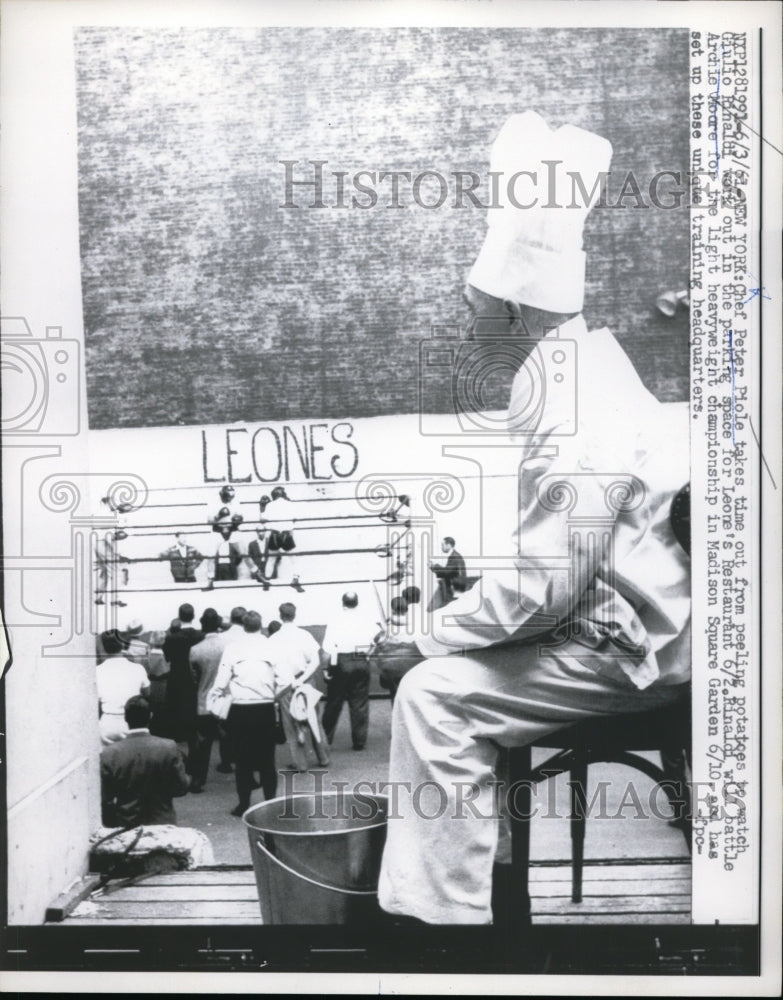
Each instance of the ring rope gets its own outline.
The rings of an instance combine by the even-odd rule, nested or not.
[[[253,525],[264,525],[278,523],[293,523],[317,521],[322,522],[363,519],[378,519],[382,516],[377,513],[362,513],[358,514],[352,514],[300,517],[269,518],[262,520],[258,519],[254,520],[244,519],[240,522],[242,526]],[[186,528],[211,528],[213,523],[209,522],[205,525],[201,522],[182,522],[178,524],[141,524],[131,526],[144,529],[155,528],[159,529]]]
[[[269,556],[280,554],[287,556],[318,556],[340,554],[377,553],[377,547],[373,548],[354,548],[311,550],[301,551],[269,550]],[[125,557],[101,560],[100,563],[96,562],[95,566],[102,565],[157,562],[169,563],[170,557],[163,555],[146,557]],[[207,555],[200,553],[203,559],[212,559],[215,555]],[[248,555],[243,555],[242,558],[252,558]],[[390,551],[384,555],[391,556]],[[392,542],[387,548],[391,549]]]
[[[241,486],[256,489],[272,489],[279,484],[285,487],[294,486],[306,486],[312,488],[321,488],[316,480],[289,480],[288,481],[267,483],[237,484]],[[204,484],[185,486],[155,487],[147,487],[147,494],[190,490],[204,490],[208,484],[217,490],[226,485],[235,485],[230,483],[225,483]],[[468,473],[459,475],[460,481],[472,479],[517,479],[517,472],[511,473]],[[395,473],[392,478],[397,482],[421,482],[424,477],[421,473],[399,474]],[[327,481],[329,485],[346,485],[366,483],[366,476],[358,479],[344,479]],[[444,472],[443,475],[454,475],[449,472]],[[328,498],[323,497],[317,499],[324,500]]]
[[[215,581],[216,586],[210,587],[198,584],[194,585],[174,585],[169,587],[147,588],[120,588],[98,592],[102,595],[108,596],[114,594],[119,595],[153,593],[176,593],[201,591],[208,592],[236,589],[264,589],[260,583],[252,580],[244,581]],[[326,585],[341,585],[367,583],[385,583],[388,577],[383,577],[368,581],[366,577],[356,579],[338,580],[300,581],[300,585],[304,588]],[[270,588],[291,588],[292,584],[270,580],[266,582]]]
[[[210,536],[214,534],[208,524],[201,530],[191,530],[181,531],[171,530],[152,532],[136,532],[131,525],[124,529],[127,533],[129,538],[165,538],[172,534],[181,534],[187,536]],[[329,525],[328,531],[346,530],[362,531],[382,527],[383,525],[368,524],[364,525],[344,524]],[[328,530],[318,525],[305,525],[296,528],[297,534],[308,531]],[[235,528],[234,534],[250,536],[250,532],[244,533]],[[243,525],[248,522],[242,522]]]

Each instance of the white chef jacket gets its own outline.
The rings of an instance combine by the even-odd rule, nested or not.
[[[575,380],[554,381],[549,363],[553,353],[548,344],[521,367],[512,389],[509,414],[529,413],[531,379],[546,371],[546,391],[534,436],[509,433],[522,447],[518,479],[518,524],[509,525],[509,566],[484,573],[480,584],[433,615],[431,633],[414,637],[419,650],[427,657],[457,652],[552,633],[577,637],[598,656],[609,655],[639,689],[659,680],[667,684],[681,683],[689,678],[690,606],[690,560],[675,538],[669,520],[672,499],[689,478],[689,433],[686,408],[661,405],[645,387],[609,329],[588,332],[581,314],[548,335],[545,340],[563,339],[565,349],[576,352]]]

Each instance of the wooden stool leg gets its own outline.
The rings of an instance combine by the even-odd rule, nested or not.
[[[674,812],[674,817],[670,823],[682,830],[689,852],[691,851],[691,809],[690,792],[688,780],[688,769],[687,752],[683,749],[665,746],[660,749],[663,771],[666,776],[666,781],[663,786],[670,803]]]
[[[577,757],[574,761],[570,770],[571,828],[572,852],[572,901],[577,903],[582,901],[583,864],[587,800],[586,794],[587,774],[587,764],[584,758]]]
[[[510,806],[516,815],[510,817],[511,837],[511,870],[515,902],[512,921],[519,926],[529,925],[531,917],[531,907],[529,889],[529,877],[530,832],[532,793],[530,780],[532,753],[529,745],[511,750],[510,762],[509,786],[513,795]]]

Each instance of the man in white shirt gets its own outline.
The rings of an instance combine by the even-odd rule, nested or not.
[[[233,530],[230,526],[223,526],[219,530],[215,543],[214,556],[207,564],[208,589],[213,588],[213,581],[233,581],[238,579],[238,568],[242,561],[241,551],[239,544],[230,540]]]
[[[228,733],[225,720],[219,719],[217,725],[219,753],[219,763],[215,766],[218,773],[233,773],[231,742]],[[248,610],[243,606],[237,606],[232,609],[227,624],[224,620],[224,626],[228,624],[228,628],[219,634],[225,637],[225,647],[244,634],[243,621]]]
[[[483,575],[482,582],[433,617],[431,633],[407,645],[411,659],[423,658],[401,681],[393,711],[390,781],[439,786],[448,802],[436,820],[401,795],[400,819],[390,818],[379,883],[379,902],[386,911],[438,924],[491,923],[492,868],[498,837],[492,785],[499,748],[523,745],[586,718],[659,708],[680,699],[690,671],[690,565],[669,524],[670,503],[689,477],[687,412],[672,415],[647,391],[612,334],[607,329],[589,332],[581,315],[585,264],[580,235],[587,210],[557,208],[517,211],[507,205],[489,214],[488,236],[468,279],[466,299],[475,319],[474,336],[503,327],[505,351],[518,351],[522,362],[514,382],[508,414],[508,432],[520,449],[509,461],[518,478],[506,567]],[[579,175],[589,189],[609,164],[612,148],[605,139],[568,125],[553,132],[537,114],[512,115],[493,146],[491,167],[505,176],[547,177],[546,163]],[[471,806],[460,812],[456,799],[468,788]],[[554,192],[556,205],[569,205],[570,190]]]
[[[267,638],[261,632],[262,618],[256,611],[248,611],[243,619],[243,634],[228,645],[223,653],[212,690],[220,694],[229,693],[232,700],[227,720],[227,728],[233,751],[238,802],[231,815],[240,816],[250,807],[250,797],[254,782],[254,772],[260,772],[261,783],[266,801],[276,796],[278,778],[275,759],[275,697],[282,685],[277,678],[274,663],[274,653]]]
[[[268,526],[265,575],[265,579],[286,581],[290,578],[292,587],[301,594],[304,590],[299,581],[299,574],[295,571],[294,560],[289,554],[296,546],[294,534],[295,503],[289,499],[284,488],[279,486],[272,490],[271,499],[264,498],[260,504],[259,522]],[[270,574],[268,561],[271,557],[272,569]]]
[[[323,726],[330,746],[333,741],[336,728],[343,705],[347,701],[349,706],[352,746],[355,751],[362,751],[366,744],[369,722],[369,699],[370,671],[367,654],[380,628],[379,624],[368,621],[359,611],[359,601],[356,592],[346,592],[342,598],[342,612],[328,625],[324,639],[323,650],[329,659],[327,696],[323,717]]]
[[[115,631],[102,633],[101,642],[105,658],[96,668],[96,678],[100,717],[99,728],[102,744],[106,745],[124,738],[128,732],[125,716],[125,705],[130,698],[140,695],[146,697],[149,693],[149,679],[146,671],[141,664],[128,660],[123,654],[123,642],[119,634]]]
[[[285,687],[279,697],[289,753],[296,771],[305,772],[314,762],[321,766],[328,766],[330,759],[327,745],[323,736],[315,705],[308,715],[307,722],[292,718],[291,705],[296,691],[312,679],[320,667],[320,649],[316,641],[310,633],[294,624],[297,609],[293,603],[287,602],[279,606],[281,626],[269,641],[273,649],[279,680]],[[315,689],[305,692],[313,700],[317,700]]]

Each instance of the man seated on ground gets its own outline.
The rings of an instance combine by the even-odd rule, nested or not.
[[[128,828],[141,825],[164,824],[177,824],[172,798],[184,795],[188,791],[189,781],[182,756],[173,741],[151,735],[149,731],[150,710],[147,700],[138,696],[127,700],[124,712],[128,730],[126,738],[105,748],[100,759],[102,815],[103,825],[111,827],[121,826]]]
[[[476,346],[484,333],[501,330],[522,365],[514,381],[508,413],[508,433],[520,446],[508,465],[519,479],[512,487],[516,507],[507,556],[474,587],[433,617],[431,631],[406,644],[387,643],[380,651],[417,662],[400,683],[393,713],[390,776],[392,784],[441,789],[439,819],[418,799],[401,794],[397,816],[390,819],[379,881],[379,902],[386,911],[436,924],[480,924],[492,922],[493,863],[498,842],[494,781],[499,749],[524,745],[581,720],[671,706],[686,694],[690,670],[690,565],[669,524],[672,501],[689,476],[687,415],[669,411],[647,390],[609,330],[588,331],[581,314],[585,273],[580,231],[589,206],[516,211],[507,205],[489,214],[489,231],[466,288]],[[506,176],[528,169],[531,177],[547,177],[546,163],[557,162],[565,176],[579,174],[594,193],[595,176],[607,170],[612,150],[607,140],[569,125],[553,132],[536,113],[511,116],[495,142],[490,167]],[[557,204],[569,205],[569,194],[555,191]]]

